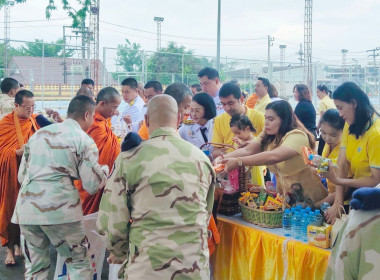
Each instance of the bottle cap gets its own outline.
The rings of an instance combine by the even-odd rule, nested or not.
[[[290,213],[290,209],[285,209],[285,213],[288,214]]]

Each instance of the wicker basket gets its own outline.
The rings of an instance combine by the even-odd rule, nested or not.
[[[282,219],[284,211],[281,210],[277,211],[267,211],[259,209],[254,209],[244,205],[239,201],[239,205],[241,209],[242,217],[246,222],[252,223],[261,227],[270,228],[277,228],[282,227]]]

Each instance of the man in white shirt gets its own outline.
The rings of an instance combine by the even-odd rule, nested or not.
[[[202,69],[198,74],[199,81],[201,85],[203,92],[205,92],[209,94],[213,99],[215,103],[217,111],[217,115],[219,115],[225,112],[221,103],[219,96],[219,91],[222,85],[220,80],[218,71],[216,69],[209,67],[205,67],[207,68]]]
[[[124,123],[126,124],[127,128],[126,132],[138,132],[139,126],[141,119],[143,107],[145,103],[138,93],[138,86],[137,81],[133,78],[127,78],[122,81],[121,86],[122,95],[123,99],[118,109],[120,113],[118,116],[113,117],[111,121],[113,126],[117,126],[119,121],[124,128]]]

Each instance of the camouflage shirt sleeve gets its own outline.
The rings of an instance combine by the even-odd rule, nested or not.
[[[78,168],[79,175],[82,181],[83,188],[90,194],[94,194],[101,188],[105,185],[107,178],[106,174],[103,171],[101,167],[98,162],[98,150],[96,144],[91,140],[86,146],[80,155],[81,157]]]
[[[19,181],[21,185],[26,175],[27,169],[28,169],[27,166],[29,161],[30,151],[29,146],[30,145],[26,144],[24,150],[24,151],[20,165],[18,175],[18,181]]]
[[[101,200],[97,222],[98,233],[103,236],[103,239],[106,243],[107,249],[114,254],[117,259],[123,261],[128,257],[129,251],[129,231],[130,211],[128,207],[130,203],[128,195],[128,184],[123,171],[123,163],[120,156],[116,159],[115,169],[111,177],[108,181]]]

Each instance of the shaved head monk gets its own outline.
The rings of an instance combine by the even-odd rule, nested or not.
[[[108,119],[112,117],[116,113],[121,101],[121,96],[115,88],[111,87],[104,87],[97,95],[95,112],[94,121],[90,128],[86,131],[94,139],[99,151],[99,165],[108,165],[110,171],[112,168],[116,158],[120,152],[120,144],[117,137],[113,132],[108,124]],[[99,205],[102,194],[102,190],[92,195],[88,194],[83,188],[80,181],[76,181],[74,185],[79,189],[82,202],[83,214],[88,215],[97,212],[99,208]]]
[[[81,95],[87,96],[89,97],[95,101],[95,97],[93,92],[90,88],[86,86],[83,86],[77,91],[76,96],[80,96]]]
[[[39,128],[35,118],[37,115],[33,114],[35,107],[34,97],[33,93],[27,90],[20,90],[15,97],[15,110],[2,118],[0,122],[0,234],[2,246],[7,246],[7,256],[5,262],[6,265],[15,265],[15,256],[20,256],[19,244],[20,246],[20,233],[19,226],[11,223],[11,219],[17,199],[18,191],[20,187],[17,177],[20,160],[23,154],[24,146],[30,138]]]

